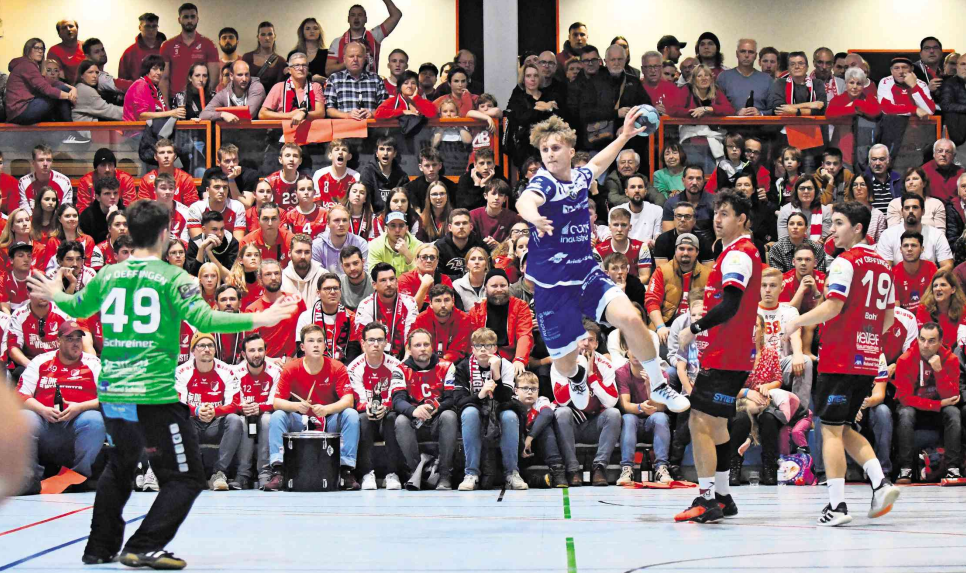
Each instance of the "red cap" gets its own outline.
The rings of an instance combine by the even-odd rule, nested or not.
[[[58,330],[58,336],[62,337],[64,336],[68,336],[76,331],[82,330],[80,326],[76,320],[70,320],[62,323]]]

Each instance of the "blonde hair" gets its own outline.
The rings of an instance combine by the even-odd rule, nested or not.
[[[232,286],[239,290],[241,297],[244,298],[248,293],[248,287],[245,277],[245,271],[243,262],[245,253],[250,249],[254,249],[259,256],[259,267],[261,262],[261,252],[255,243],[248,243],[240,248],[237,257],[228,274],[225,278],[224,283]]]
[[[440,103],[439,111],[441,115],[443,111],[447,106],[451,106],[455,109],[457,116],[463,117],[460,111],[460,106],[454,98],[450,97],[445,97],[447,98]]]
[[[483,327],[485,328],[480,328],[474,331],[471,336],[471,342],[473,345],[482,344],[496,344],[498,339],[497,335],[493,330]]]
[[[24,208],[17,208],[10,212],[7,224],[0,233],[0,248],[5,250],[14,242],[15,236],[13,229],[13,224],[19,214],[23,213],[27,215],[29,222],[30,218],[30,214]],[[28,235],[30,232],[28,229]]]
[[[527,371],[523,372],[515,377],[515,386],[518,387],[523,383],[526,383],[539,385],[539,379],[535,373]]]
[[[473,247],[465,254],[464,261],[468,269],[469,260],[471,256],[475,253],[479,252],[483,255],[486,264],[485,271],[489,271],[491,267],[491,260],[489,255],[485,249],[481,247]]]
[[[762,270],[761,279],[770,278],[777,278],[781,282],[783,279],[783,273],[778,269],[774,267],[768,267]]]
[[[539,77],[540,71],[536,64],[530,63],[525,63],[520,69],[518,76],[518,85],[522,90],[526,90],[524,81],[527,69],[531,68],[537,71]]]
[[[697,90],[696,82],[699,71],[707,73],[711,80],[706,99],[714,100],[716,96],[716,84],[714,75],[710,67],[701,63],[693,69],[690,81],[688,83],[691,94],[697,96],[696,90]]]
[[[575,147],[577,142],[577,135],[575,130],[559,117],[555,115],[537,124],[532,128],[530,136],[530,144],[539,149],[540,145],[550,137],[554,135],[558,136],[564,143],[570,147]]]
[[[203,293],[205,289],[201,281],[201,276],[207,272],[212,270],[217,277],[218,277],[218,281],[213,290],[212,295],[221,283],[221,277],[218,265],[212,262],[208,262],[201,265],[198,270],[198,276],[199,286]]]

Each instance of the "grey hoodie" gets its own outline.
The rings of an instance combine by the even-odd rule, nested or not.
[[[312,246],[312,260],[320,265],[329,272],[333,272],[339,275],[340,277],[344,275],[340,259],[340,249],[336,249],[332,244],[330,238],[330,230],[326,229],[321,235],[314,239]],[[349,246],[357,246],[361,251],[361,256],[364,263],[367,261],[368,249],[368,242],[363,238],[355,234],[349,233],[342,248]]]

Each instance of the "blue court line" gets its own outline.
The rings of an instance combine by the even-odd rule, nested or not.
[[[61,549],[78,543],[87,540],[89,536],[84,536],[41,551],[4,565],[0,565],[0,571],[4,571],[12,568],[34,559],[38,558]],[[145,514],[134,518],[125,522],[126,525],[144,519],[147,514]]]

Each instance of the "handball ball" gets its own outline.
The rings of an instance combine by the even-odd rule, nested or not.
[[[636,119],[635,123],[637,127],[645,127],[645,129],[639,136],[644,137],[649,136],[657,131],[660,125],[660,114],[657,109],[650,105],[645,104],[638,107],[643,111],[641,116]]]

